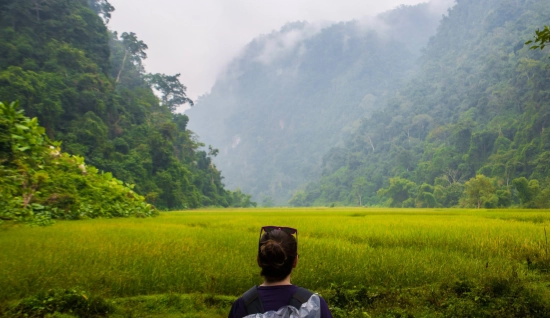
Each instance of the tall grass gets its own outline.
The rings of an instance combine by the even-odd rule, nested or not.
[[[119,297],[173,292],[180,293],[202,292],[215,294],[238,295],[261,280],[255,260],[259,230],[262,225],[288,225],[299,229],[299,264],[293,276],[293,282],[314,290],[325,289],[333,283],[341,284],[345,282],[358,285],[388,287],[415,287],[460,279],[478,280],[487,277],[518,277],[536,281],[538,272],[528,270],[528,262],[546,258],[545,226],[549,224],[550,213],[543,211],[398,210],[380,209],[258,209],[254,210],[215,210],[192,212],[165,213],[154,219],[110,219],[59,223],[46,228],[13,227],[0,229],[0,300],[18,299],[45,289],[79,287],[107,297]]]

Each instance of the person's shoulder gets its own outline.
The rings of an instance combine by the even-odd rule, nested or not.
[[[298,290],[305,291],[306,291],[312,294],[314,294],[316,293],[304,287],[299,286],[295,285],[290,285],[293,286]]]
[[[228,318],[238,318],[245,317],[247,314],[245,302],[242,296],[237,299],[234,302],[230,311]]]
[[[312,291],[302,287],[298,287],[300,291],[301,290],[304,291],[304,295],[307,293],[305,293],[306,291],[309,295],[308,298],[312,296],[311,295],[315,294],[320,298],[321,316],[323,318],[332,318],[332,315],[328,306],[328,305],[325,300],[322,296]]]

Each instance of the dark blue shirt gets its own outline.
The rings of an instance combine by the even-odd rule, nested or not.
[[[298,289],[298,287],[294,285],[282,285],[278,286],[259,286],[258,289],[259,296],[265,311],[276,311],[282,307],[288,305],[293,295]],[[234,302],[228,318],[241,318],[247,316],[246,308],[242,297]],[[333,318],[325,301],[322,297],[320,297],[321,313],[321,318]]]

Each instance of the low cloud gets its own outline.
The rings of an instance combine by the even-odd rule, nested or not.
[[[435,14],[445,14],[447,13],[449,8],[453,7],[456,3],[456,0],[433,0],[429,2],[429,7],[431,12]]]
[[[188,88],[188,96],[194,99],[210,90],[221,71],[242,49],[245,45],[261,34],[265,34],[278,29],[290,21],[308,21],[312,23],[319,21],[348,21],[366,16],[374,16],[402,4],[410,5],[426,2],[421,0],[292,0],[179,0],[157,0],[153,5],[148,0],[108,0],[117,8],[110,23],[111,28],[120,32],[136,32],[139,38],[149,45],[148,58],[145,62],[148,72],[172,74],[181,73],[181,80]],[[309,31],[305,33],[293,34],[268,45],[281,55],[293,49],[297,43],[311,35]],[[433,5],[434,11],[444,13],[447,5],[452,0],[435,0]],[[267,50],[260,59],[265,63],[270,62],[278,54],[271,55]]]
[[[305,47],[302,46],[298,47],[303,41],[316,35],[321,31],[323,24],[319,23],[312,24],[308,23],[305,23],[300,26],[294,25],[287,25],[279,32],[274,32],[269,35],[263,37],[257,40],[263,43],[263,49],[256,59],[258,61],[266,65],[268,65],[280,58],[283,58],[297,51],[298,55],[303,55],[305,52]]]

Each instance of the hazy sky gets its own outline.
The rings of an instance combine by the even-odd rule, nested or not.
[[[154,0],[108,0],[116,9],[109,25],[111,29],[121,32],[135,32],[149,47],[146,67],[148,72],[172,74],[181,73],[181,82],[188,87],[188,96],[194,100],[211,89],[219,72],[248,43],[254,38],[280,28],[287,22],[298,21],[316,22],[321,21],[345,21],[368,16],[372,16],[402,4],[415,4],[427,1],[417,0]]]

